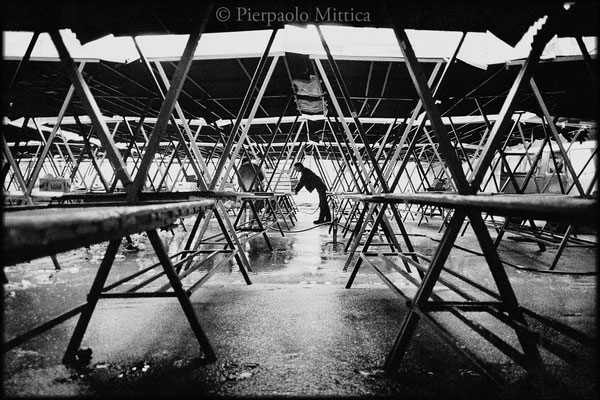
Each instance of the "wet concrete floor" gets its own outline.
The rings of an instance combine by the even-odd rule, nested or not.
[[[90,363],[75,368],[62,365],[61,360],[77,320],[77,316],[3,355],[3,393],[5,397],[134,397],[138,398],[273,397],[498,398],[597,398],[596,310],[596,249],[567,248],[554,274],[547,271],[557,248],[539,252],[536,244],[506,239],[500,245],[500,257],[511,265],[505,268],[521,306],[567,325],[592,338],[592,347],[579,343],[532,317],[527,321],[567,349],[567,357],[541,349],[547,375],[543,381],[531,385],[524,370],[453,316],[435,314],[443,325],[464,346],[484,361],[486,368],[501,379],[496,386],[422,320],[396,374],[388,375],[381,370],[407,312],[404,300],[393,293],[370,267],[363,264],[351,289],[344,288],[351,272],[342,270],[348,256],[343,250],[346,239],[339,235],[335,244],[326,226],[313,228],[310,206],[298,214],[299,221],[284,238],[275,230],[268,231],[274,249],[271,253],[260,235],[244,245],[253,270],[249,274],[253,285],[246,285],[236,265],[225,265],[191,296],[192,304],[219,359],[207,364],[179,304],[175,298],[145,299],[101,299],[81,345],[92,350]],[[9,283],[4,286],[4,342],[84,302],[104,252],[106,243],[57,255],[62,268],[56,271],[49,257],[5,268]],[[462,249],[454,248],[446,266],[488,287],[495,288],[483,256],[470,228],[456,242]],[[119,252],[108,282],[113,282],[157,261],[145,235],[134,235],[144,249],[137,252]],[[406,226],[416,251],[431,257],[442,235],[437,232],[442,220],[434,217],[417,225],[418,219],[407,218]],[[520,350],[513,330],[485,313],[476,313],[475,320]],[[184,244],[187,232],[181,227],[159,233],[173,254]],[[397,286],[411,295],[416,289],[391,268],[375,261]],[[435,294],[452,299],[449,289],[436,286]],[[193,219],[185,219],[185,226],[189,229]],[[138,283],[141,279],[125,284],[126,288]]]

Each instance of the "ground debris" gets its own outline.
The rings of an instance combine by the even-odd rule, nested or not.
[[[465,375],[472,376],[481,376],[480,373],[474,371],[470,369],[459,369],[459,374],[462,376],[467,376]]]
[[[173,362],[173,366],[176,368],[183,368],[190,365],[191,361],[188,359],[178,359]]]
[[[120,367],[119,371],[117,371],[117,378],[137,378],[142,376],[149,371],[151,367],[150,363],[146,361],[136,363],[135,365],[124,366]],[[100,368],[109,368],[110,364],[102,363]]]
[[[207,363],[206,358],[200,357],[195,357],[191,358],[188,358],[178,359],[173,362],[173,367],[177,368],[178,369],[187,369],[194,368]]]
[[[376,368],[370,368],[362,370],[355,369],[354,371],[362,376],[370,378],[374,377],[376,378],[381,376],[385,374],[385,372],[383,369],[375,367]]]
[[[84,375],[79,373],[72,373],[72,374],[65,378],[66,377],[61,377],[54,379],[54,382],[57,383],[62,383],[60,384],[76,381],[81,378],[84,378]]]
[[[219,379],[218,377],[220,383],[244,380],[250,378],[255,375],[256,371],[259,367],[259,363],[247,363],[239,364],[235,362],[227,362],[227,361],[220,364]]]

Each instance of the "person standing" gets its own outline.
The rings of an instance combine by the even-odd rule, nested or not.
[[[301,174],[301,177],[298,183],[294,189],[296,195],[304,186],[310,192],[316,189],[319,196],[319,204],[320,212],[318,220],[314,221],[314,225],[331,221],[331,215],[327,200],[327,188],[322,179],[312,171],[304,166],[301,162],[296,162],[294,165],[295,170]]]

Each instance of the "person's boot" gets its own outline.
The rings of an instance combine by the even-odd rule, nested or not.
[[[312,222],[315,224],[320,224],[324,222],[325,217],[320,213],[319,218],[315,221]]]

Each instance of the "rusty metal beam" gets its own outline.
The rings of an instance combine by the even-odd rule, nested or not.
[[[119,239],[126,235],[166,226],[185,216],[196,215],[214,206],[214,200],[197,200],[163,204],[145,205],[121,205],[74,207],[48,207],[14,211],[5,209],[3,231],[4,259],[6,266],[108,240]]]
[[[598,210],[598,202],[594,199],[571,196],[540,194],[499,194],[489,195],[485,194],[469,195],[438,193],[406,193],[374,195],[356,195],[352,194],[342,195],[342,197],[372,203],[397,203],[431,205],[447,208],[476,210],[504,216],[517,216],[536,219],[565,220],[572,222],[589,223],[596,220],[599,215]]]

